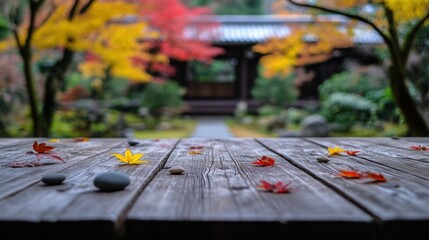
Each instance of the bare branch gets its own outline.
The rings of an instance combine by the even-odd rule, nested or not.
[[[402,56],[406,62],[409,56],[409,54],[411,50],[412,45],[416,37],[419,30],[423,27],[425,23],[429,18],[429,10],[424,17],[419,20],[409,32],[403,44],[403,47]]]
[[[86,5],[83,6],[79,12],[79,14],[84,14],[91,6],[96,0],[91,0],[89,1],[88,1]]]
[[[386,44],[390,45],[391,44],[391,40],[389,36],[382,31],[375,23],[364,17],[360,15],[348,13],[343,11],[322,6],[315,5],[297,2],[294,0],[286,0],[289,2],[297,6],[305,7],[320,10],[331,13],[336,14],[338,14],[367,24],[371,26],[383,39],[386,43]]]

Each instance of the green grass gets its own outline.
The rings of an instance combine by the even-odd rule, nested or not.
[[[155,130],[157,129],[149,130],[150,129],[144,130],[139,130],[134,132],[135,137],[138,138],[144,139],[161,138],[183,138],[190,137],[194,130],[196,125],[196,121],[191,119],[176,119],[169,121],[172,126],[172,128],[171,129],[163,130]]]
[[[359,126],[355,126],[348,132],[333,132],[332,135],[334,137],[386,137],[401,136],[405,136],[407,130],[405,125],[401,125],[390,123],[385,123],[382,130],[374,128],[370,128]]]
[[[244,124],[235,122],[233,119],[229,119],[225,122],[229,128],[230,132],[232,133],[234,137],[275,137],[278,135],[277,134],[270,132],[266,131],[256,124],[254,123]]]

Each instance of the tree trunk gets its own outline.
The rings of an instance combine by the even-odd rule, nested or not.
[[[408,127],[409,135],[417,137],[429,136],[429,130],[425,120],[422,115],[419,111],[413,99],[410,94],[406,85],[405,76],[399,71],[398,66],[393,65],[389,67],[390,83],[392,90],[393,95],[395,98],[396,103],[402,114]]]
[[[35,87],[34,78],[32,70],[31,57],[31,52],[29,48],[25,47],[21,49],[20,53],[23,60],[23,65],[26,84],[26,88],[31,112],[33,128],[33,136],[38,137],[42,136],[42,132],[41,119],[38,110],[37,97]]]
[[[43,109],[43,134],[45,137],[49,137],[51,133],[52,124],[56,109],[57,108],[56,95],[59,89],[59,85],[64,83],[64,75],[72,61],[74,53],[71,49],[65,49],[62,58],[57,61],[49,70],[45,85],[45,91]]]

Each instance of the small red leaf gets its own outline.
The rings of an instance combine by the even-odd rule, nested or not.
[[[42,154],[47,153],[56,147],[46,145],[46,143],[40,143],[40,144],[36,141],[34,141],[33,146],[34,151],[36,151],[36,153]]]
[[[261,166],[273,166],[275,163],[275,159],[272,158],[264,155],[264,156],[260,157],[262,158],[257,158],[257,160],[251,163],[252,165]]]
[[[195,149],[193,150],[198,149],[203,149],[204,147],[200,145],[196,146],[190,146],[189,149]]]
[[[337,176],[345,178],[357,179],[362,177],[362,174],[356,171],[350,170],[340,170],[340,172]]]
[[[269,192],[278,193],[290,193],[294,191],[293,189],[289,187],[291,183],[292,182],[284,183],[280,181],[274,184],[272,184],[266,181],[262,180],[259,184],[258,186],[260,190],[269,191]]]
[[[346,150],[346,153],[349,155],[355,156],[356,154],[360,152],[361,151],[356,151]]]
[[[380,173],[366,172],[366,176],[364,176],[372,179],[377,182],[385,182],[388,180]]]
[[[423,151],[428,150],[429,150],[429,147],[418,145],[416,146],[411,146],[412,149],[417,150]]]

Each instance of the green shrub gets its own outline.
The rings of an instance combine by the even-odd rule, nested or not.
[[[319,92],[320,99],[323,100],[327,99],[330,95],[336,92],[353,93],[361,96],[365,96],[369,92],[387,87],[387,83],[383,79],[374,77],[368,74],[357,72],[345,71],[340,73],[335,74],[331,77],[322,83],[318,88]]]
[[[175,114],[183,108],[184,104],[183,97],[186,91],[175,82],[171,81],[167,81],[165,82],[154,82],[148,83],[143,91],[140,96],[141,104],[142,107],[146,107],[151,115],[157,118],[163,115],[168,114]]]
[[[330,97],[334,93],[340,92],[354,94],[360,96],[376,105],[376,108],[374,116],[383,121],[388,121],[399,122],[401,118],[400,112],[397,107],[390,89],[386,80],[382,78],[373,76],[367,73],[360,71],[354,72],[346,71],[341,73],[335,74],[329,79],[322,83],[319,87],[320,100],[324,101]]]
[[[295,124],[297,125],[301,123],[305,118],[306,117],[310,115],[310,112],[304,109],[300,109],[291,107],[287,109],[287,120],[289,124]]]
[[[334,130],[341,131],[348,131],[352,128],[354,124],[359,122],[364,124],[368,124],[375,119],[375,115],[377,107],[374,103],[358,95],[338,92],[330,95],[326,100],[322,102],[321,113],[327,120],[329,122],[334,123],[333,126]]]
[[[270,79],[265,78],[260,76],[256,79],[255,86],[252,88],[251,93],[254,99],[261,101],[261,103],[278,107],[283,108],[288,104],[293,103],[296,99],[298,95],[297,89],[294,87],[294,83],[295,75],[290,75],[286,77],[277,76]]]

